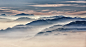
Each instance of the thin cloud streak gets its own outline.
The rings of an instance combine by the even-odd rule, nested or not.
[[[78,4],[43,4],[41,5],[27,5],[29,6],[40,7],[56,7],[67,6],[74,6]]]
[[[64,2],[76,3],[86,3],[86,1],[66,1]]]
[[[40,5],[29,5],[27,6],[39,7],[57,7],[68,6],[80,7],[86,7],[86,5],[82,5],[74,4],[42,4]]]

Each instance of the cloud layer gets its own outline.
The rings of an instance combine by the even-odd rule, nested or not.
[[[31,14],[40,15],[46,15],[59,14],[73,15],[86,15],[85,11],[86,13],[86,8],[85,10],[86,6],[85,4],[86,2],[85,0],[46,0],[48,1],[44,0],[14,0],[16,1],[12,0],[7,0],[9,1],[5,0],[0,0],[0,14],[14,15],[21,13]]]

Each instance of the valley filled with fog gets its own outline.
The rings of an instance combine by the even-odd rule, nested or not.
[[[71,17],[59,15],[60,16],[0,16],[0,47],[85,47],[86,43],[86,18],[76,17]]]

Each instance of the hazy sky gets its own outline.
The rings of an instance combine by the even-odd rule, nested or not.
[[[0,0],[0,14],[14,15],[21,13],[31,14],[40,15],[45,15],[58,14],[71,15],[86,15],[86,0]]]

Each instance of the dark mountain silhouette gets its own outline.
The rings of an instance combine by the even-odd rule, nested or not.
[[[0,15],[6,16],[6,14],[2,14]]]
[[[81,26],[86,26],[86,21],[74,21],[76,22],[72,22],[64,26],[76,26],[74,25]]]
[[[15,15],[16,16],[27,15],[35,15],[33,14],[28,14],[23,13]]]

